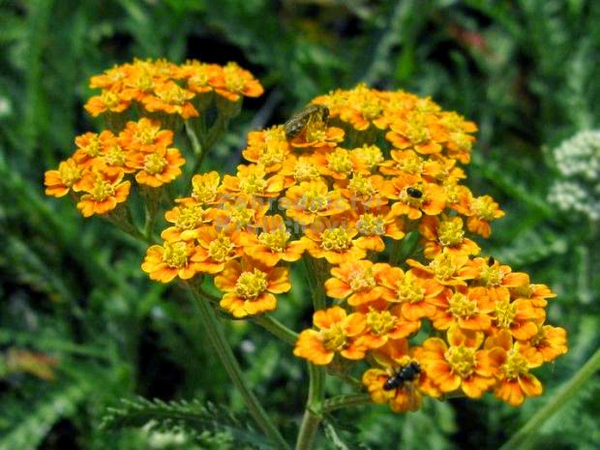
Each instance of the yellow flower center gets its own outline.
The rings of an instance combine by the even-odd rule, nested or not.
[[[321,330],[321,338],[326,349],[332,351],[340,351],[346,346],[347,342],[346,333],[341,323],[336,323],[327,329]]]
[[[477,302],[470,299],[465,295],[461,293],[455,293],[449,300],[449,312],[458,317],[466,318],[471,317],[477,313],[478,309]]]
[[[186,101],[188,96],[187,91],[175,84],[171,84],[165,89],[156,92],[157,97],[158,97],[166,103],[170,105],[178,106],[183,105]]]
[[[495,321],[497,325],[501,328],[509,328],[513,322],[516,314],[516,304],[513,303],[511,304],[509,299],[505,299],[507,300],[498,301],[495,306]]]
[[[192,206],[181,207],[179,211],[179,215],[176,221],[176,227],[182,230],[190,230],[196,228],[201,221],[204,213],[204,211],[200,205],[190,205]]]
[[[418,155],[414,154],[409,154],[409,156],[405,157],[400,161],[396,161],[399,168],[404,171],[410,174],[417,174],[422,172],[423,168],[423,161]]]
[[[457,147],[461,150],[466,151],[470,151],[472,147],[472,140],[469,135],[462,132],[452,132],[450,135],[450,140],[454,142]]]
[[[326,209],[328,204],[327,195],[327,185],[320,183],[310,186],[303,194],[299,202],[300,206],[305,210],[314,213]]]
[[[413,113],[408,119],[405,133],[407,138],[412,142],[416,144],[424,143],[429,141],[430,137],[429,130],[426,123],[426,115],[419,113]]]
[[[237,64],[230,62],[223,69],[225,81],[226,88],[231,92],[241,92],[244,88],[246,84],[246,81],[242,75],[241,75],[239,66]]]
[[[167,160],[164,157],[157,153],[153,153],[148,155],[144,159],[144,171],[152,175],[156,175],[157,174],[162,173],[168,164]]]
[[[371,236],[374,235],[383,235],[385,232],[385,222],[382,216],[377,215],[370,213],[366,213],[361,215],[356,225],[358,231],[363,235]]]
[[[292,235],[288,232],[282,229],[278,229],[271,232],[263,232],[259,235],[258,239],[260,243],[272,251],[279,253],[285,251],[289,237]]]
[[[101,141],[99,136],[98,135],[94,135],[90,140],[88,144],[84,147],[82,147],[82,149],[85,153],[91,157],[96,157],[100,155],[101,149]]]
[[[540,326],[537,333],[534,336],[530,338],[530,342],[531,346],[535,347],[539,346],[542,342],[546,340],[546,332],[544,328],[544,326]]]
[[[430,267],[433,271],[436,278],[440,280],[448,280],[452,278],[456,271],[456,267],[453,263],[452,259],[451,254],[445,251],[440,254],[430,263]]]
[[[113,145],[104,156],[106,162],[111,166],[115,166],[122,167],[125,163],[125,153],[122,148],[118,145]]]
[[[410,273],[406,273],[397,286],[397,291],[398,301],[401,302],[417,303],[423,300],[425,295],[425,288],[419,285],[415,281],[415,277]]]
[[[268,285],[267,274],[255,268],[252,272],[247,271],[242,273],[236,282],[235,291],[238,296],[247,299],[255,299],[267,290]]]
[[[208,72],[204,69],[204,65],[200,67],[198,71],[197,71],[190,77],[188,82],[190,85],[201,86],[201,87],[208,86],[209,82],[209,77]]]
[[[145,126],[142,125],[137,128],[134,133],[134,138],[139,142],[145,145],[151,144],[155,141],[159,128],[147,125]]]
[[[377,283],[374,276],[373,269],[371,267],[364,269],[358,269],[354,271],[349,274],[349,284],[352,290],[355,292],[367,291],[375,287]]]
[[[371,146],[365,144],[364,146],[355,150],[359,158],[363,160],[371,170],[374,168],[385,160],[381,151],[378,147],[374,145],[369,145]]]
[[[485,196],[476,198],[472,201],[471,206],[476,216],[480,219],[486,221],[490,221],[494,219],[495,207],[494,209],[493,201],[490,197]]]
[[[108,91],[103,91],[101,95],[102,102],[105,104],[108,109],[112,108],[118,105],[119,103],[119,98],[115,93]]]
[[[254,221],[255,217],[255,210],[249,208],[241,207],[236,207],[230,211],[230,215],[232,222],[236,224],[240,228],[244,228],[255,222]]]
[[[259,164],[261,164],[267,167],[282,163],[285,158],[284,148],[281,143],[277,142],[267,143],[258,159]]]
[[[354,193],[358,195],[365,196],[373,196],[377,191],[369,178],[365,178],[362,174],[357,174],[352,177],[349,183],[348,188]]]
[[[211,259],[217,262],[223,262],[229,259],[235,248],[235,246],[227,236],[223,235],[219,235],[216,239],[209,243],[208,252]]]
[[[451,367],[453,372],[457,374],[462,378],[467,378],[475,371],[476,361],[475,355],[476,351],[474,348],[470,348],[463,345],[459,346],[452,346],[445,352],[444,357]]]
[[[327,251],[342,251],[347,249],[352,246],[352,239],[350,235],[345,228],[339,227],[328,229],[323,231],[322,236],[321,248]]]
[[[368,120],[372,120],[380,116],[383,110],[381,103],[379,99],[373,95],[370,95],[370,93],[365,93],[361,100],[357,105],[358,110],[364,118]]]
[[[319,171],[317,167],[313,164],[308,161],[304,160],[299,160],[294,169],[294,179],[298,182],[306,181],[310,181],[316,179],[319,175]]]
[[[513,349],[508,352],[507,357],[507,362],[501,367],[507,379],[513,379],[518,377],[529,372],[529,365],[527,359],[520,353],[514,349]]]
[[[439,225],[437,230],[438,234],[438,239],[439,243],[443,246],[454,246],[462,243],[464,235],[462,218],[454,217],[456,218],[451,218],[441,221]]]
[[[174,268],[181,268],[186,266],[188,262],[188,250],[187,246],[185,242],[178,242],[172,243],[166,242],[164,246],[163,260],[169,267]]]
[[[240,190],[245,193],[252,195],[259,194],[263,193],[267,186],[267,181],[258,174],[252,173],[245,177],[239,179]]]
[[[275,126],[268,129],[264,131],[264,141],[267,143],[274,143],[276,142],[280,143],[286,141],[285,130],[283,126],[279,125],[280,126]]]
[[[96,179],[93,185],[92,191],[90,193],[93,199],[98,202],[102,202],[111,197],[114,196],[115,190],[114,186],[110,183],[101,179]]]
[[[193,186],[192,197],[196,200],[201,203],[208,203],[214,201],[216,196],[219,182],[219,178],[210,178],[207,176],[202,176],[198,177],[194,177],[192,181]]]
[[[70,187],[81,178],[81,171],[73,160],[68,160],[68,161],[59,165],[59,173],[61,180],[66,187]]]
[[[348,151],[340,148],[339,148],[327,156],[328,168],[336,172],[344,174],[349,174],[352,170],[352,162],[349,155]]]
[[[504,276],[498,264],[495,264],[491,266],[484,266],[482,269],[479,277],[482,283],[486,286],[499,286],[501,283]]]
[[[392,315],[389,311],[378,311],[371,308],[367,315],[366,320],[366,324],[370,329],[372,333],[378,336],[384,335],[394,329],[396,322],[396,317]]]

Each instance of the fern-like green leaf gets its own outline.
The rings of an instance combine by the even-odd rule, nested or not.
[[[144,427],[151,431],[164,432],[176,430],[182,430],[194,437],[204,436],[206,432],[214,434],[229,433],[237,444],[245,444],[261,450],[273,450],[272,446],[265,437],[251,428],[248,423],[243,422],[234,416],[224,408],[209,403],[203,404],[196,400],[188,402],[184,400],[168,402],[156,399],[151,401],[140,397],[134,400],[122,400],[121,408],[109,408],[107,414],[102,421],[101,427],[106,430],[117,430],[129,427]]]

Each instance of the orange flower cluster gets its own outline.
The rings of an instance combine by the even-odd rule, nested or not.
[[[173,131],[161,129],[158,121],[143,118],[136,122],[129,121],[124,129],[116,135],[111,131],[105,130],[100,133],[88,132],[75,138],[77,149],[71,157],[60,163],[58,170],[47,171],[45,175],[46,195],[61,197],[72,191],[77,201],[77,207],[85,218],[97,214],[105,214],[115,209],[118,204],[126,201],[130,193],[131,181],[124,178],[132,178],[140,185],[156,188],[173,181],[182,173],[181,167],[186,162],[178,149],[171,147],[173,140]]]
[[[292,289],[289,264],[305,259],[314,282],[326,274],[322,290],[330,298],[328,307],[314,312],[314,327],[300,332],[293,354],[318,365],[330,365],[335,359],[366,360],[372,365],[361,378],[374,403],[388,403],[395,412],[419,409],[423,395],[436,398],[455,393],[478,399],[488,390],[511,405],[520,405],[527,396],[541,395],[542,385],[530,371],[567,351],[565,330],[545,323],[547,299],[556,296],[547,286],[531,283],[528,274],[515,272],[492,258],[480,256],[481,249],[468,233],[487,238],[491,234],[490,222],[505,215],[490,195],[476,196],[463,184],[466,174],[461,165],[469,163],[476,126],[456,113],[443,111],[434,101],[404,92],[379,91],[360,85],[351,90],[339,90],[314,99],[311,105],[284,124],[249,133],[247,147],[241,152],[248,163],[239,165],[234,176],[214,172],[193,175],[191,195],[174,200],[177,204],[164,215],[169,226],[161,232],[162,244],[149,247],[141,268],[153,279],[163,282],[209,275],[222,293],[220,307],[238,319],[275,310],[279,295]],[[100,95],[91,98],[85,107],[94,117],[103,113],[112,127],[99,133],[86,133],[77,137],[75,154],[45,175],[46,194],[59,197],[71,192],[84,216],[107,213],[126,200],[132,181],[156,189],[180,176],[185,159],[179,150],[171,147],[174,133],[185,119],[193,134],[195,120],[214,102],[225,123],[238,109],[242,96],[258,96],[264,90],[251,74],[233,63],[223,66],[190,61],[180,66],[161,60],[126,63],[91,79],[91,87],[103,89]]]
[[[202,63],[194,60],[178,65],[162,60],[136,60],[132,63],[120,65],[91,78],[90,87],[102,89],[101,95],[91,97],[84,107],[93,116],[104,114],[111,127],[99,133],[88,132],[75,138],[76,150],[72,156],[59,164],[58,170],[48,170],[45,175],[46,195],[61,197],[71,192],[83,217],[108,213],[127,200],[131,187],[131,180],[150,188],[158,188],[173,181],[182,174],[182,167],[186,161],[179,149],[172,147],[174,132],[184,120],[197,117],[209,108],[214,97],[218,113],[228,117],[233,116],[242,96],[254,97],[262,94],[263,88],[251,74],[234,63],[223,66]]]
[[[164,60],[136,60],[132,63],[116,66],[90,79],[90,88],[102,88],[101,95],[91,97],[84,107],[94,117],[104,113],[121,113],[134,105],[148,113],[159,113],[178,116],[187,119],[199,116],[207,95],[213,92],[230,102],[237,102],[242,96],[255,97],[262,95],[263,89],[260,83],[247,71],[232,61],[225,66],[203,63],[193,59],[180,66]]]

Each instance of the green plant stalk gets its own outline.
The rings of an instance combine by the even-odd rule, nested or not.
[[[254,419],[259,427],[273,443],[277,449],[289,449],[289,445],[277,429],[254,394],[253,394],[245,380],[244,375],[230,347],[226,337],[219,325],[217,316],[209,302],[194,293],[194,303],[199,314],[202,323],[212,345],[216,353],[233,383],[240,393],[249,413]]]
[[[307,403],[300,428],[296,443],[296,450],[312,450],[322,418],[322,413],[324,396],[325,378],[326,374],[324,369],[308,362],[309,380],[309,389]],[[324,288],[321,282],[321,273],[318,265],[318,261],[307,255],[304,260],[306,265],[311,291],[313,294],[313,305],[315,311],[325,309],[326,305],[326,298]]]
[[[338,409],[341,409],[352,406],[358,406],[371,403],[371,400],[369,394],[360,393],[358,394],[353,394],[341,395],[333,397],[328,399],[323,402],[323,413],[328,413]]]
[[[539,431],[543,424],[565,405],[578,391],[590,377],[600,370],[600,350],[597,350],[594,354],[579,370],[554,396],[548,403],[529,419],[529,421],[502,446],[499,450],[510,450],[517,449],[521,450],[530,447],[539,435]]]

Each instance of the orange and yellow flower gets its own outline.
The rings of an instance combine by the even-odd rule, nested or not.
[[[288,291],[292,288],[289,279],[289,269],[284,267],[268,267],[250,259],[242,259],[241,261],[233,260],[227,262],[222,273],[215,277],[215,284],[218,289],[226,293],[220,302],[220,306],[237,318],[255,315],[274,310],[277,305],[277,299],[274,294],[280,294]]]
[[[317,365],[326,365],[332,362],[335,355],[339,354],[346,359],[357,360],[365,357],[366,348],[357,341],[365,326],[365,315],[358,313],[347,314],[343,308],[335,306],[329,309],[316,311],[313,316],[313,322],[317,330],[309,329],[301,332],[294,348],[294,355],[308,360]]]
[[[80,185],[80,190],[84,192],[76,206],[81,212],[84,217],[89,217],[95,214],[102,215],[116,208],[119,203],[125,202],[129,194],[131,183],[128,181],[122,181],[124,174],[123,170],[118,168],[97,168],[86,174],[82,179]]]
[[[195,247],[193,243],[180,241],[178,242],[165,242],[163,246],[158,245],[154,245],[148,248],[144,261],[141,267],[144,272],[148,273],[151,279],[165,283],[172,281],[176,277],[185,280],[192,278],[197,272],[197,268],[191,259],[195,252]]]

